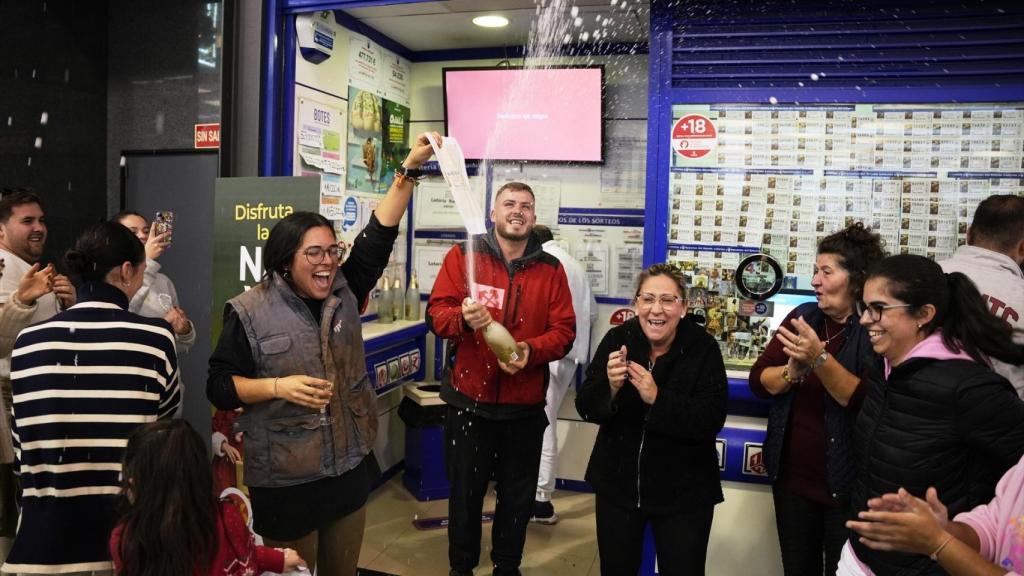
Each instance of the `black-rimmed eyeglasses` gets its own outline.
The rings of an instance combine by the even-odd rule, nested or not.
[[[331,260],[339,260],[345,255],[345,249],[338,245],[332,245],[326,248],[319,246],[311,246],[302,251],[308,263],[312,265],[317,265],[323,262],[326,256],[330,256]]]
[[[888,309],[899,308],[908,308],[914,306],[911,304],[892,304],[888,305],[877,302],[870,303],[866,303],[862,301],[858,301],[855,305],[856,311],[860,318],[867,312],[870,320],[873,322],[880,322],[883,312]]]

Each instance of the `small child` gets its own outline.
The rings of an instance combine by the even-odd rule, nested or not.
[[[111,535],[110,548],[116,572],[122,576],[229,576],[291,571],[306,564],[294,550],[256,546],[253,537],[235,506],[227,501],[218,501],[212,493],[212,474],[201,437],[183,420],[162,420],[140,427],[128,440],[123,467],[119,522]]]

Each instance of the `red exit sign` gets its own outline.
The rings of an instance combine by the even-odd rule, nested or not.
[[[212,123],[210,124],[196,124],[194,135],[194,147],[198,149],[201,148],[219,148],[220,138],[220,123]]]

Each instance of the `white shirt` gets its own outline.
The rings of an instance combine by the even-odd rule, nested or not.
[[[555,257],[561,262],[566,274],[576,318],[576,338],[572,348],[565,358],[574,360],[581,366],[587,366],[589,359],[591,336],[591,328],[597,317],[597,310],[596,301],[593,295],[589,281],[581,265],[567,252],[553,240],[543,243],[543,250]]]
[[[975,246],[961,246],[950,259],[939,263],[945,272],[961,272],[972,280],[985,299],[985,304],[991,313],[1012,327],[1014,342],[1024,345],[1024,273],[1014,260],[1004,254]],[[1024,365],[1014,366],[995,359],[991,359],[995,371],[1008,379],[1020,395],[1024,399]]]

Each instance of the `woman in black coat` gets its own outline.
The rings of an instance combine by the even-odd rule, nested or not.
[[[715,440],[726,418],[727,378],[718,343],[701,327],[686,319],[685,278],[681,270],[668,264],[654,264],[640,275],[636,297],[637,317],[611,329],[599,345],[575,404],[583,419],[601,425],[585,478],[596,491],[596,522],[602,574],[634,576],[640,568],[644,530],[648,522],[652,527],[660,571],[662,575],[703,574],[714,506],[723,500]]]

